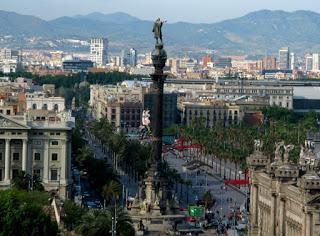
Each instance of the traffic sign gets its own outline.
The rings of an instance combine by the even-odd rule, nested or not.
[[[188,209],[189,215],[193,217],[202,217],[204,214],[204,207],[202,206],[189,206]]]

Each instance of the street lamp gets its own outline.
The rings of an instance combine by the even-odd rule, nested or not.
[[[248,193],[248,187],[246,184],[245,189],[245,203],[244,204],[245,212],[247,215],[247,201],[248,195],[247,197]],[[240,169],[239,174],[241,178],[241,174],[243,174],[243,173]]]
[[[222,212],[223,208],[222,198],[223,190],[227,189],[226,188],[223,184],[220,188],[221,190],[220,198],[221,196],[220,200],[221,208],[220,207],[220,212],[221,216],[223,216]]]
[[[230,198],[229,207],[231,210],[233,214],[233,225],[232,229],[233,227],[234,236],[236,236],[236,215],[237,203],[234,199],[234,201],[231,199]]]

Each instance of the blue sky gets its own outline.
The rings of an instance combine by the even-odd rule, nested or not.
[[[5,10],[14,11],[20,13],[34,15],[38,16],[44,19],[52,19],[61,16],[70,16],[78,14],[85,14],[97,11],[105,13],[110,13],[120,11],[125,12],[143,19],[154,19],[159,16],[166,19],[170,22],[182,21],[197,22],[204,22],[209,23],[236,17],[241,16],[252,11],[263,9],[292,11],[299,10],[311,10],[320,13],[320,0],[0,0],[0,9]]]

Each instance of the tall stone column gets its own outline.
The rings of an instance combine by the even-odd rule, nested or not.
[[[8,139],[5,139],[5,175],[4,179],[5,181],[9,181],[10,179],[11,164],[10,147],[10,141],[12,140]]]
[[[276,202],[277,200],[276,193],[272,193],[271,200],[271,204],[270,221],[270,233],[271,231],[272,235],[276,235],[276,227],[275,220],[277,217],[277,206]]]
[[[310,213],[306,213],[306,236],[312,236],[313,232],[312,231],[312,214]]]
[[[285,201],[284,199],[280,199],[280,206],[279,223],[278,227],[279,229],[279,233],[276,235],[284,235],[286,234],[285,227],[285,213],[286,215],[285,208]]]
[[[251,213],[250,211],[251,217],[251,233],[250,235],[254,236],[258,235],[258,185],[253,183],[251,186]]]
[[[61,171],[60,174],[60,180],[62,184],[65,184],[66,180],[66,172],[67,170],[66,165],[68,153],[67,148],[67,144],[65,140],[64,140],[60,143],[62,143],[62,148],[60,158],[59,156],[60,160]]]
[[[72,180],[71,169],[71,163],[72,149],[71,140],[67,140],[67,145],[68,149],[66,158],[67,160],[67,175],[68,181],[71,181]]]
[[[25,139],[23,139],[22,155],[22,170],[27,172],[27,140]]]
[[[48,140],[44,140],[43,143],[44,141],[44,149],[43,166],[43,181],[44,183],[48,183],[49,177],[49,152],[48,148],[49,150],[49,145]]]

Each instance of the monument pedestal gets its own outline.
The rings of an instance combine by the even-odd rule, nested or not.
[[[157,215],[158,216],[166,213],[167,209],[167,182],[166,178],[162,177],[158,171],[156,164],[153,164],[147,172],[146,177],[143,182],[143,186],[139,187],[145,192],[140,194],[143,196],[139,199],[140,205],[140,213],[143,214]]]

